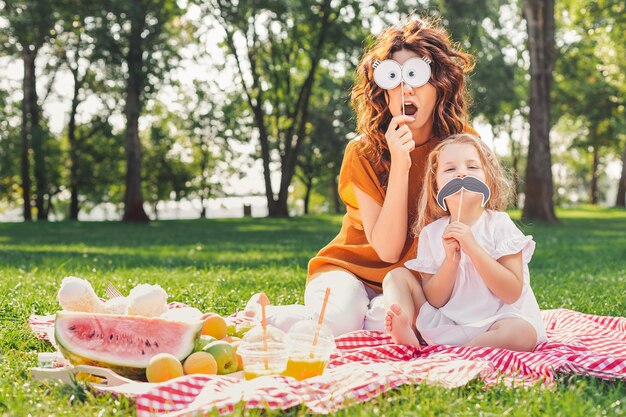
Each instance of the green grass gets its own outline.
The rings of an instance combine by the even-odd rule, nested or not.
[[[74,275],[88,279],[100,295],[110,280],[125,293],[138,283],[159,283],[174,300],[227,315],[241,308],[250,295],[260,290],[266,291],[274,303],[302,302],[307,261],[339,231],[341,218],[336,216],[286,219],[234,219],[156,222],[148,225],[131,225],[116,223],[66,223],[0,224],[0,415],[69,416],[105,416],[132,415],[135,409],[127,400],[93,395],[82,388],[32,382],[27,371],[37,363],[37,352],[51,350],[50,345],[35,338],[24,323],[30,314],[52,314],[58,308],[56,293],[63,276]],[[586,208],[559,211],[561,223],[555,226],[525,224],[525,232],[534,235],[538,247],[531,265],[531,279],[541,308],[567,308],[598,315],[626,315],[626,211]],[[383,395],[365,404],[349,407],[335,414],[354,416],[506,415],[511,416],[545,415],[578,416],[626,415],[626,383],[601,381],[590,378],[568,376],[561,379],[553,392],[538,388],[512,389],[498,386],[486,390],[479,380],[465,387],[452,390],[429,386],[406,386]],[[239,415],[275,415],[279,413],[255,411],[239,411]],[[288,415],[305,415],[306,409],[298,407],[289,411]]]

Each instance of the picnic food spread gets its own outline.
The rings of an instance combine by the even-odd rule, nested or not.
[[[127,297],[120,296],[104,301],[99,298],[88,281],[75,277],[65,277],[57,296],[63,310],[56,313],[54,335],[60,352],[73,365],[91,365],[108,368],[127,378],[152,382],[161,382],[186,374],[198,373],[213,374],[228,374],[238,370],[238,361],[234,348],[228,342],[216,340],[227,337],[226,322],[222,317],[214,313],[204,315],[200,310],[190,307],[168,309],[167,294],[159,285],[141,284],[132,289]]]
[[[160,382],[191,374],[227,375],[239,371],[248,379],[266,375],[283,375],[303,379],[322,374],[334,345],[331,334],[322,324],[307,323],[292,335],[294,339],[264,323],[245,322],[229,325],[225,319],[216,313],[204,313],[192,307],[169,308],[167,301],[168,295],[159,285],[141,284],[132,289],[126,298],[113,288],[113,295],[107,301],[99,298],[88,281],[75,277],[65,277],[57,296],[62,309],[55,315],[54,336],[60,353],[74,366],[85,365],[107,368],[124,377],[137,381]]]

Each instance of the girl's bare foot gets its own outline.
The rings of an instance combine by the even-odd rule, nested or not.
[[[385,319],[385,331],[390,334],[395,343],[419,347],[420,343],[416,335],[412,329],[409,318],[403,311],[399,304],[392,304],[387,312]]]
[[[260,292],[255,294],[250,298],[245,307],[242,313],[244,317],[255,319],[261,319],[261,310],[262,300],[264,300],[266,305],[269,305],[270,303],[268,298],[264,292]]]

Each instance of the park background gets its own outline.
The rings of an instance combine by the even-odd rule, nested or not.
[[[135,220],[243,216],[243,205],[250,205],[254,216],[342,212],[336,181],[344,147],[355,134],[355,119],[348,100],[356,65],[363,49],[384,26],[402,21],[409,12],[439,18],[456,42],[476,58],[476,67],[467,77],[472,101],[470,122],[510,169],[518,194],[513,205],[524,209],[524,218],[555,221],[554,207],[585,203],[624,207],[626,120],[624,111],[626,11],[622,2],[568,0],[556,3],[537,1],[522,2],[506,0],[403,2],[341,0],[325,1],[209,1],[163,0],[79,2],[69,1],[0,1],[0,220]]]
[[[62,278],[71,274],[88,279],[102,296],[109,281],[125,293],[139,283],[159,283],[173,300],[225,315],[241,310],[252,293],[264,290],[275,304],[302,303],[307,261],[338,232],[344,208],[336,193],[336,180],[345,144],[356,135],[348,95],[361,51],[386,24],[401,22],[410,11],[439,18],[457,42],[476,57],[476,67],[467,79],[472,97],[471,123],[512,173],[518,192],[508,212],[538,244],[530,266],[533,285],[541,309],[565,308],[598,315],[626,316],[626,216],[624,201],[626,144],[624,106],[626,86],[626,11],[622,1],[456,0],[452,1],[296,0],[180,0],[0,0],[0,416],[113,416],[135,414],[128,399],[96,396],[84,387],[33,383],[28,370],[37,364],[37,352],[53,350],[50,345],[36,338],[24,324],[31,314],[53,314],[58,308],[56,296]],[[553,390],[499,386],[486,389],[480,380],[455,390],[426,385],[406,386],[335,414],[355,416],[458,415],[557,416],[626,415],[626,385],[621,381],[604,381],[583,376],[561,375]],[[265,416],[279,413],[236,410],[238,415]],[[250,205],[252,218],[218,218],[243,216],[243,205]],[[295,407],[288,415],[306,415],[306,409]]]

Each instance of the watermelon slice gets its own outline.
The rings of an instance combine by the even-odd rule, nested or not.
[[[168,353],[183,361],[192,351],[201,334],[203,321],[188,322],[167,320],[162,318],[62,311],[56,313],[55,326],[55,338],[62,354],[74,365],[85,364],[110,368],[120,375],[137,380],[145,380],[145,370],[151,358],[158,353]]]

